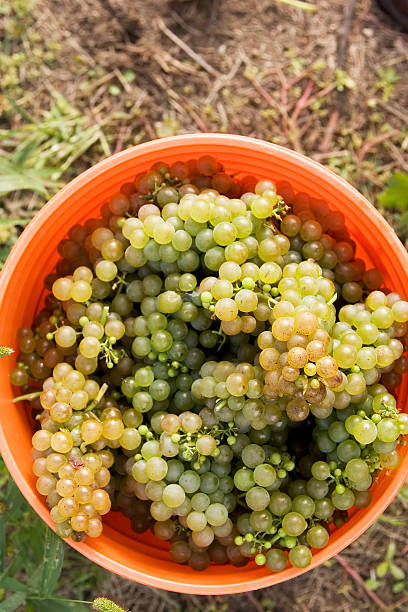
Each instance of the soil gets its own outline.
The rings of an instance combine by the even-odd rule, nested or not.
[[[26,29],[38,37],[31,43],[30,54],[51,40],[59,45],[53,61],[42,62],[37,72],[21,68],[18,103],[36,117],[48,108],[56,92],[62,93],[91,124],[100,123],[112,152],[146,140],[172,134],[202,131],[236,133],[257,137],[299,150],[339,172],[374,201],[392,171],[408,171],[408,83],[407,79],[408,37],[370,0],[315,0],[316,12],[301,11],[274,0],[70,0],[37,0]],[[364,585],[364,580],[375,577],[374,568],[383,560],[390,541],[397,543],[396,564],[408,571],[405,505],[397,499],[382,520],[342,554],[321,567],[289,583],[252,593],[221,597],[182,596],[148,588],[111,575],[103,586],[104,592],[130,610],[227,612],[245,610],[323,612],[338,609],[347,612],[381,610],[408,610],[407,591],[392,593],[393,579],[388,575],[374,593]],[[104,156],[97,146],[85,155],[71,169],[73,175]],[[3,127],[17,127],[23,119],[5,107],[0,120]],[[5,201],[6,210],[16,209],[15,197]],[[27,206],[23,197],[19,206]]]

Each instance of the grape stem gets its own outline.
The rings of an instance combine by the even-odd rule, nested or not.
[[[109,315],[109,308],[108,306],[104,306],[103,308],[103,312],[101,317],[100,322],[103,326],[106,324],[108,313]]]
[[[34,392],[18,396],[18,397],[13,398],[13,403],[16,403],[20,401],[31,401],[35,399],[41,395],[42,391],[37,391],[39,392]]]
[[[93,410],[102,399],[108,389],[108,386],[105,382],[101,387],[96,397],[95,398],[89,405],[86,409],[87,412]]]

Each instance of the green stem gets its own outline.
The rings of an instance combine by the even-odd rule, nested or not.
[[[107,320],[107,317],[109,312],[109,308],[108,306],[104,306],[103,308],[103,312],[100,323],[104,326]]]
[[[34,392],[23,395],[16,397],[13,399],[13,403],[26,400],[30,401],[34,399],[35,399],[41,395],[42,391],[37,391],[39,392]]]
[[[87,412],[93,410],[102,399],[104,395],[108,389],[108,386],[105,382],[101,387],[96,397],[89,405],[86,410]]]
[[[64,602],[71,603],[80,603],[90,605],[94,602],[82,600],[77,600],[64,598],[54,597],[47,596],[47,597],[34,596],[30,595],[27,599],[34,600],[48,600]]]

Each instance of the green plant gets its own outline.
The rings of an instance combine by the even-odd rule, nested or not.
[[[25,605],[25,612],[63,612],[88,610],[90,605],[101,612],[126,612],[119,606],[105,597],[98,597],[92,601],[73,600],[60,597],[55,592],[59,585],[66,547],[64,543],[31,509],[9,475],[4,464],[0,457],[0,612],[15,612],[21,605]],[[12,350],[0,346],[0,356],[7,355]]]
[[[408,175],[403,173],[395,173],[389,179],[386,187],[379,197],[379,202],[383,208],[396,208],[402,211],[406,211],[408,208]]]
[[[86,126],[84,117],[60,94],[54,93],[54,101],[42,121],[36,121],[12,99],[8,99],[13,108],[26,121],[23,125],[15,129],[0,130],[0,142],[6,151],[11,151],[11,156],[0,159],[0,197],[19,190],[32,190],[46,199],[61,186],[59,179],[71,168],[72,164],[92,146],[99,142],[105,155],[110,155],[110,149],[100,125]]]
[[[394,563],[393,559],[396,553],[396,545],[395,540],[391,540],[389,543],[384,560],[378,564],[375,570],[375,577],[372,577],[365,581],[366,586],[371,590],[375,590],[383,585],[383,580],[389,573],[393,579],[392,591],[395,593],[399,593],[405,589],[405,572],[399,566]]]
[[[378,90],[382,91],[382,98],[385,102],[389,100],[394,90],[395,85],[400,79],[400,77],[393,66],[389,66],[384,68],[379,67],[376,71],[379,78],[375,84]]]
[[[0,346],[0,357],[4,357],[13,353],[13,349],[4,346]]]
[[[401,239],[406,239],[408,232],[408,175],[404,173],[394,173],[389,179],[386,187],[379,197],[379,204],[385,209],[391,209],[391,214],[393,215],[397,213],[394,219],[394,226]]]

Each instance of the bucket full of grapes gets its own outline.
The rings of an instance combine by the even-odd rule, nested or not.
[[[384,510],[408,475],[408,453],[401,442],[408,431],[406,359],[403,353],[408,319],[408,254],[384,219],[357,191],[332,172],[298,153],[248,137],[205,134],[178,136],[140,145],[105,160],[68,183],[34,218],[16,244],[1,274],[0,339],[15,349],[15,358],[1,361],[0,451],[17,485],[38,514],[68,543],[94,562],[135,581],[177,592],[215,594],[240,592],[273,585],[317,566],[357,539]]]

